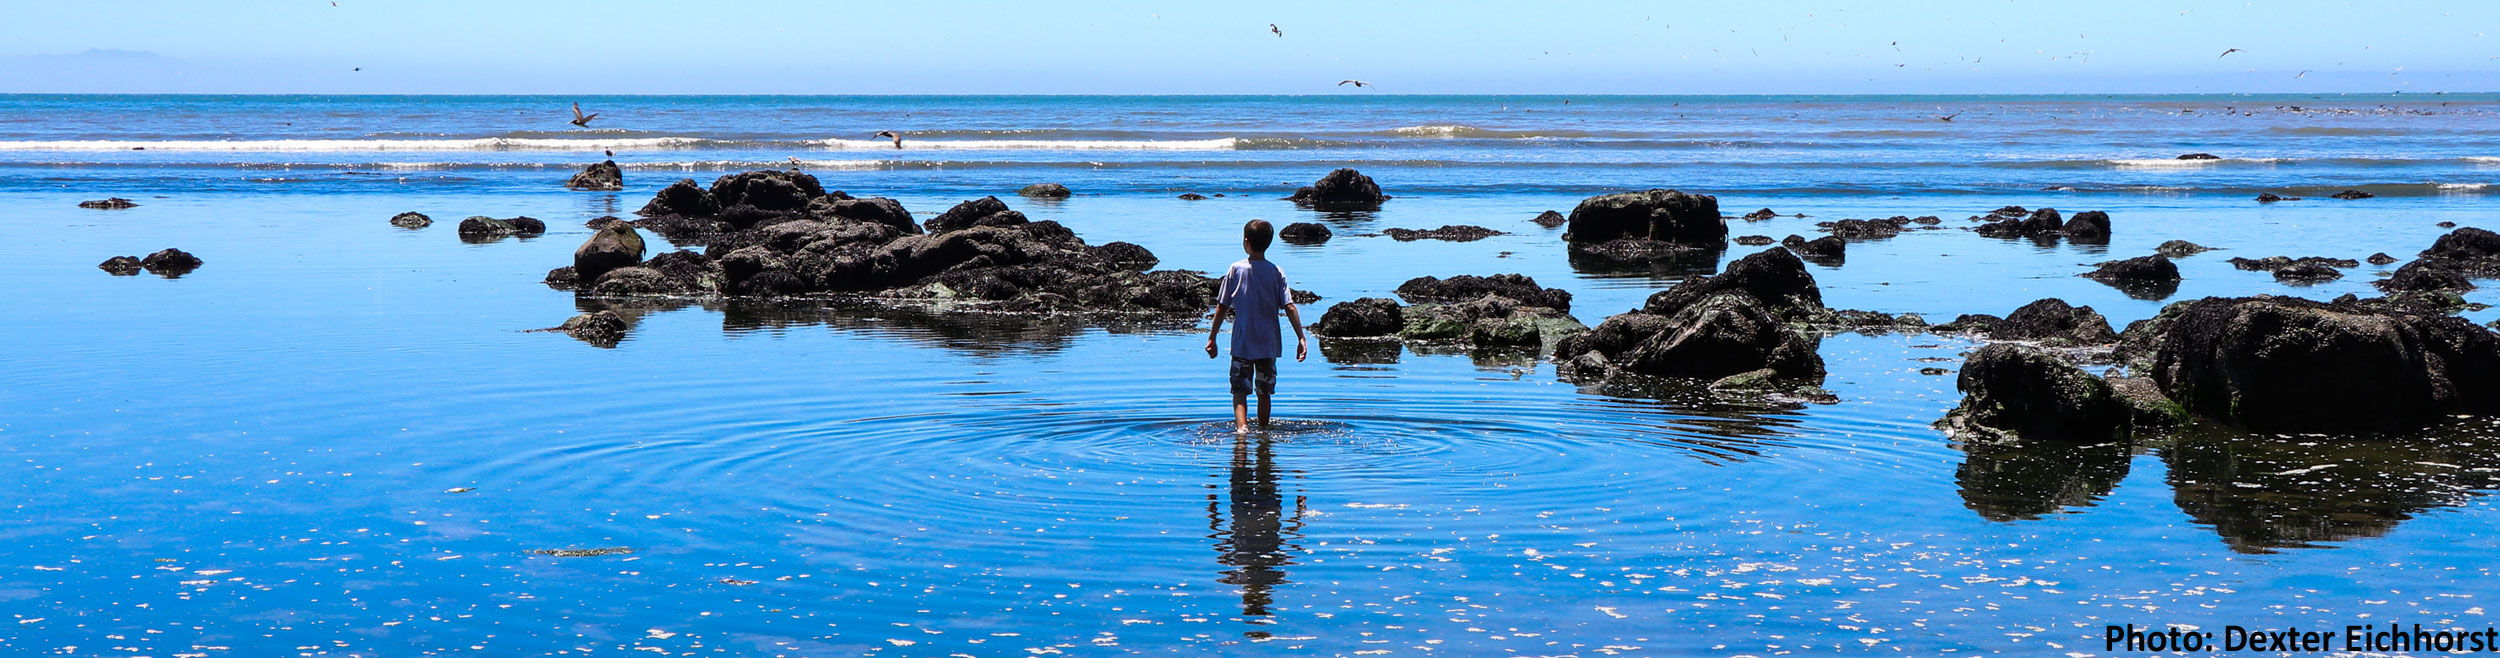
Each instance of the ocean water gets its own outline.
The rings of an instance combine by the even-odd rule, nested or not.
[[[1582,272],[1532,216],[1598,193],[1659,187],[1714,194],[1731,215],[1762,207],[1808,216],[1730,223],[1734,235],[1814,235],[1817,220],[1936,214],[1943,228],[1851,244],[1845,264],[1811,267],[1829,305],[1949,318],[2056,296],[2125,323],[2201,295],[2362,295],[2393,266],[2351,268],[2341,281],[2294,287],[2223,263],[2225,257],[2414,255],[2454,224],[2500,229],[2500,95],[2017,97],[0,97],[0,447],[1,653],[35,655],[1190,655],[2100,655],[2103,624],[2335,628],[2356,623],[2489,626],[2500,427],[2472,418],[2402,436],[2248,436],[2207,428],[2124,447],[1960,446],[1929,425],[1959,400],[1950,371],[1976,343],[1936,334],[1825,337],[1833,406],[1577,387],[1520,355],[1319,345],[1308,362],[1283,364],[1278,431],[1242,438],[1229,432],[1223,370],[1190,327],[942,314],[814,301],[636,304],[633,332],[613,350],[532,331],[602,304],[539,284],[588,233],[584,220],[633,210],[670,181],[797,163],[831,188],[898,199],[922,217],[988,194],[1096,242],[1142,243],[1171,268],[1217,270],[1238,257],[1238,226],[1248,219],[1328,222],[1337,239],[1271,254],[1322,309],[1425,275],[1522,273],[1575,294],[1573,313],[1591,325],[1696,271]],[[1979,238],[1964,218],[2007,204],[2110,212],[2116,233],[2107,246]],[[2140,299],[2074,275],[2176,238],[2225,249],[2180,260],[2185,282],[2168,299]],[[1338,166],[1357,166],[1397,197],[1376,213],[1314,214],[1277,199]],[[106,276],[96,262],[168,247],[197,253],[206,266],[178,279]],[[468,245],[450,227],[464,215],[544,218],[548,235]],[[609,149],[626,169],[625,192],[568,192],[562,180]],[[1380,229],[1473,224],[1509,233],[1472,243],[1391,241]],[[1061,202],[1013,198],[1015,188],[1048,180],[1078,192]],[[565,124],[573,101],[603,115],[586,131]],[[438,221],[413,232],[385,222],[413,209]],[[141,203],[124,211],[75,207],[111,195]],[[2259,191],[2310,199],[2258,205]],[[904,130],[904,149],[868,136]]]

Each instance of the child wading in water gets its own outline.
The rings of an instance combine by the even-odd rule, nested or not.
[[[1232,403],[1237,433],[1251,430],[1246,398],[1255,390],[1258,398],[1257,428],[1267,428],[1276,379],[1276,361],[1281,355],[1281,342],[1276,320],[1279,309],[1290,321],[1297,336],[1296,361],[1307,359],[1308,343],[1284,273],[1263,256],[1274,236],[1274,227],[1267,221],[1253,219],[1244,226],[1243,246],[1247,258],[1232,264],[1219,283],[1216,308],[1206,350],[1211,359],[1218,355],[1216,340],[1228,316],[1239,316],[1232,336],[1230,374]]]

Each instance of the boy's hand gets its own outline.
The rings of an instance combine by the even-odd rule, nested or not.
[[[1296,362],[1306,361],[1308,354],[1308,341],[1306,336],[1298,336],[1297,341]]]
[[[1210,336],[1205,346],[1205,350],[1211,359],[1216,358],[1218,354],[1217,341],[1213,336]]]

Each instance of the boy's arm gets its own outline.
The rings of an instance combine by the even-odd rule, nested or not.
[[[1216,357],[1218,353],[1217,344],[1217,338],[1221,334],[1223,324],[1229,313],[1230,309],[1228,305],[1219,304],[1216,308],[1205,349],[1211,359]]]
[[[1302,322],[1299,317],[1297,306],[1292,304],[1288,303],[1283,308],[1297,336],[1297,345],[1296,358],[1297,362],[1307,360],[1308,343]]]

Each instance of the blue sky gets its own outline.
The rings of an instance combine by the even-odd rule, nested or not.
[[[944,2],[695,2],[592,0],[578,3],[362,0],[22,3],[0,33],[0,92],[380,93],[1970,93],[2495,91],[2500,80],[2500,2],[2092,2],[1814,3],[1766,1],[1693,3],[1591,2]],[[1344,77],[1374,82],[1377,92],[1335,87]]]

